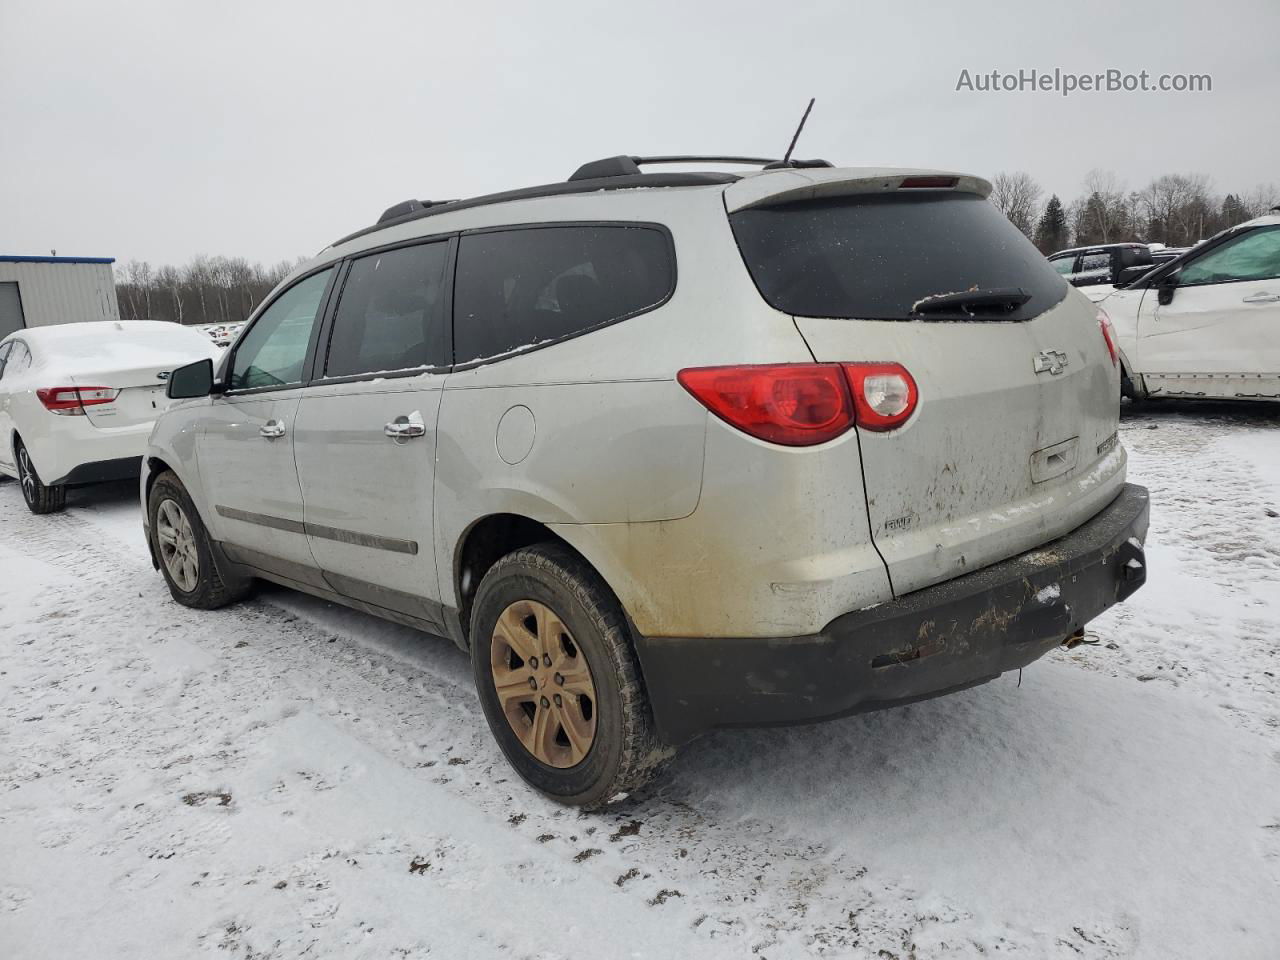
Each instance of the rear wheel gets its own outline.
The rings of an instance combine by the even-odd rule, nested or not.
[[[477,591],[471,619],[472,661],[478,693],[492,732],[510,763],[526,782],[561,803],[591,807],[636,788],[655,776],[673,752],[654,736],[651,711],[621,609],[606,585],[580,557],[559,544],[542,544],[510,553],[487,572]]]
[[[14,449],[20,482],[25,502],[33,514],[47,514],[61,511],[65,508],[66,488],[60,485],[48,486],[42,482],[25,446],[20,438],[14,438]]]
[[[1120,369],[1121,377],[1121,397],[1127,397],[1132,400],[1138,400],[1132,380],[1125,366],[1122,364]]]
[[[207,532],[185,488],[171,471],[165,471],[155,480],[148,498],[149,533],[156,558],[174,599],[185,606],[200,609],[216,609],[237,601],[248,594],[252,584],[248,578],[234,579],[224,576],[216,562]]]

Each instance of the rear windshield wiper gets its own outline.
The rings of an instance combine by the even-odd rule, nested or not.
[[[912,305],[912,312],[918,314],[959,314],[972,315],[981,313],[987,315],[1011,314],[1031,299],[1031,295],[1020,287],[979,289],[975,287],[968,290],[934,295],[922,298]]]

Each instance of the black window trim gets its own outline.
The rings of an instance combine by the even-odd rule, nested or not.
[[[14,355],[17,351],[17,347],[21,347],[27,359],[27,365],[25,369],[30,369],[34,362],[34,358],[30,346],[22,338],[18,337],[9,342],[11,347],[10,352],[5,361],[5,369],[13,360]]]
[[[17,347],[22,347],[27,358],[27,370],[35,365],[35,359],[30,346],[21,336],[15,336],[0,345],[0,351],[8,350],[0,359],[0,379],[2,379]],[[16,333],[30,328],[24,327],[19,329]]]
[[[459,245],[465,236],[522,230],[583,227],[649,229],[659,233],[665,238],[671,273],[671,283],[665,295],[658,301],[641,309],[562,336],[522,347],[490,357],[461,362],[454,356],[453,371],[464,371],[522,356],[559,344],[654,311],[666,305],[675,295],[679,283],[678,264],[673,237],[668,226],[657,222],[633,220],[567,220],[498,225],[459,231]],[[450,334],[451,346],[455,345],[457,317],[451,314],[452,320]],[[455,256],[455,282],[457,261]]]
[[[225,379],[220,392],[222,396],[232,398],[301,388],[307,385],[321,328],[326,317],[333,294],[335,281],[339,273],[340,261],[331,261],[317,266],[300,276],[274,296],[263,302],[246,322],[244,328],[222,363]],[[321,297],[316,320],[313,324],[303,365],[303,379],[296,383],[234,389],[229,386],[237,352],[253,327],[273,304],[297,286],[314,276],[325,271],[332,271]]]
[[[380,379],[388,380],[463,371],[525,355],[637,317],[666,305],[675,294],[679,284],[678,263],[672,233],[664,223],[637,220],[557,220],[493,225],[462,230],[454,230],[391,242],[351,252],[313,268],[257,308],[223,361],[224,376],[229,379],[239,345],[270,306],[298,284],[323,271],[334,270],[321,299],[317,322],[313,328],[304,365],[302,382],[293,384],[221,390],[223,397],[239,397],[283,390],[337,385]],[[662,299],[645,308],[560,337],[496,356],[463,363],[456,362],[454,328],[456,321],[454,314],[456,274],[461,239],[469,235],[532,229],[561,228],[588,227],[650,229],[659,232],[665,238],[671,273],[671,285]],[[446,241],[450,244],[446,269],[446,324],[443,332],[446,353],[454,362],[444,365],[330,378],[322,376],[341,290],[354,260],[396,249]]]
[[[452,329],[453,291],[458,241],[457,231],[410,239],[381,245],[349,254],[341,260],[333,294],[323,317],[323,327],[313,355],[307,361],[305,387],[326,386],[362,382],[377,379],[389,380],[421,376],[446,374],[454,368],[452,364],[413,367],[390,371],[362,373],[338,377],[324,377],[323,373],[331,345],[332,336],[342,292],[353,263],[357,260],[398,249],[440,243],[448,243],[445,271],[445,301],[443,311],[445,322],[440,335],[445,356],[453,357]]]

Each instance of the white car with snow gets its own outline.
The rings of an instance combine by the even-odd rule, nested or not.
[[[203,358],[216,358],[223,352],[198,332],[170,323],[139,321],[102,321],[66,324],[18,330],[0,342],[0,474],[19,479],[27,506],[35,513],[50,513],[63,508],[67,487],[136,476],[155,417],[167,407],[164,384],[171,370]]]
[[[1100,304],[1114,323],[1123,365],[1122,389],[1128,396],[1265,401],[1280,401],[1280,215],[1269,215],[1232,227],[1123,287],[1110,290]]]

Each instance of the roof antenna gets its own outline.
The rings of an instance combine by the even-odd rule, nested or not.
[[[789,166],[792,153],[809,115],[814,105],[816,98],[811,98],[808,104],[782,161],[781,166]]]

